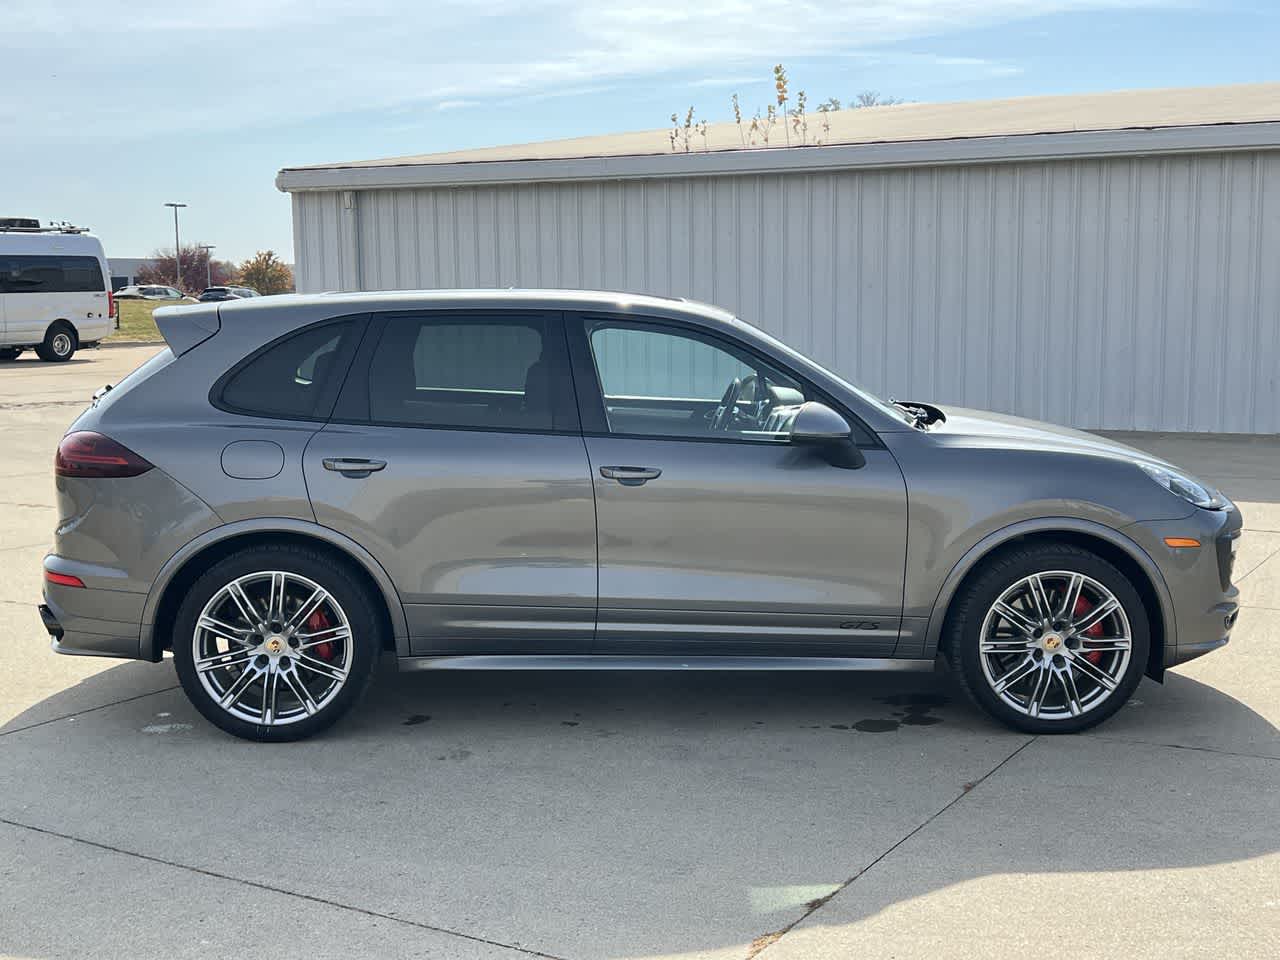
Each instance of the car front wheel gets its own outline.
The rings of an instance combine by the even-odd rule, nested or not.
[[[1145,671],[1150,640],[1148,618],[1138,593],[1123,573],[1099,556],[1068,544],[1042,544],[1012,549],[987,563],[962,589],[949,622],[948,645],[953,666],[970,697],[987,712],[1011,727],[1031,733],[1068,733],[1087,729],[1110,717],[1129,699]]]
[[[186,694],[205,717],[224,730],[242,738],[263,741],[300,740],[328,727],[353,706],[369,683],[381,647],[380,624],[369,590],[344,567],[320,553],[290,545],[251,548],[218,562],[194,583],[175,620],[173,647],[176,670]]]

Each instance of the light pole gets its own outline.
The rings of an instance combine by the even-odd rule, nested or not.
[[[211,287],[211,260],[210,251],[216,248],[216,245],[211,245],[203,244],[199,247],[204,251],[206,259],[206,288]]]
[[[163,205],[173,208],[175,237],[175,264],[176,278],[175,285],[181,288],[181,251],[179,238],[178,217],[178,210],[188,205],[184,203],[167,202]]]

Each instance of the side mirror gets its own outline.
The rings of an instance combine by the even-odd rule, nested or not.
[[[866,464],[865,456],[853,440],[851,427],[844,417],[824,404],[813,400],[803,404],[792,422],[790,436],[792,443],[809,445],[818,448],[830,465],[850,469],[858,469]]]
[[[829,443],[851,439],[851,428],[848,422],[839,414],[824,404],[814,401],[808,401],[801,406],[791,425],[791,441],[798,443]]]

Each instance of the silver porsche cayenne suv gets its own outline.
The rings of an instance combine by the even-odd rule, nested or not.
[[[1242,517],[1230,501],[1176,467],[1095,435],[1016,418],[921,402],[886,402],[844,380],[716,307],[666,298],[568,291],[443,291],[279,297],[163,309],[155,317],[168,346],[91,404],[62,439],[54,461],[60,518],[44,571],[43,618],[57,652],[161,661],[168,650],[189,699],[212,723],[242,738],[291,741],[324,729],[357,703],[385,650],[404,668],[932,669],[942,660],[981,709],[1020,731],[1077,732],[1114,714],[1142,679],[1225,644],[1238,612],[1231,568]]]

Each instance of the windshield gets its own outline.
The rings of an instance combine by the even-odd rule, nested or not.
[[[798,365],[804,367],[815,368],[867,403],[891,417],[910,426],[916,426],[916,418],[905,410],[884,400],[797,351],[758,327],[739,319],[738,321],[752,330],[769,343],[771,347]]]

